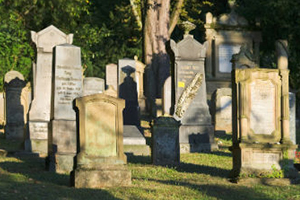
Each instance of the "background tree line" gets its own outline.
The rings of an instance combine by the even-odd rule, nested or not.
[[[149,12],[150,4],[155,12],[165,4],[168,18],[163,26],[168,28],[167,39],[171,38],[177,41],[182,39],[183,31],[175,25],[187,19],[198,26],[192,33],[199,42],[205,42],[204,25],[206,12],[210,12],[215,16],[229,12],[229,6],[227,0],[170,0],[166,1],[158,0],[51,0],[44,1],[40,0],[0,0],[0,90],[3,86],[3,75],[10,70],[16,70],[21,72],[27,80],[31,80],[32,70],[31,62],[35,60],[35,46],[31,41],[30,30],[39,31],[52,24],[67,34],[74,33],[74,45],[80,46],[82,50],[82,63],[86,68],[85,75],[105,78],[105,65],[109,63],[117,63],[118,59],[125,57],[133,58],[134,54],[147,64],[151,63],[154,59],[147,59],[147,46],[145,42],[147,35],[145,31],[148,27],[147,23],[160,23],[157,19],[153,22],[154,18]],[[252,26],[260,22],[263,38],[261,46],[261,66],[275,67],[276,60],[274,43],[276,39],[287,39],[289,43],[290,53],[289,66],[291,70],[290,83],[292,88],[296,89],[300,84],[300,73],[298,68],[300,49],[299,43],[300,37],[300,2],[292,0],[270,0],[266,1],[254,0],[236,0],[237,12],[248,20]],[[153,39],[150,44],[154,44]]]

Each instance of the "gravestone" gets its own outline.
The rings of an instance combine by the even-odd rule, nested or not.
[[[134,56],[134,58],[136,65],[136,72],[137,86],[138,96],[138,100],[140,111],[145,113],[146,111],[146,99],[144,95],[144,78],[145,64],[140,61],[139,61],[137,56]]]
[[[118,66],[116,64],[112,63],[107,65],[106,66],[106,86],[107,88],[110,84],[113,88],[113,89],[117,91],[118,89]]]
[[[131,59],[125,59],[127,58],[123,59],[118,60],[118,90],[119,98],[121,98],[125,100],[125,108],[123,111],[123,115],[124,125],[134,125],[139,126],[140,124],[140,110],[138,102],[138,85],[136,73],[136,61]]]
[[[178,165],[180,162],[180,158],[179,135],[179,130],[180,122],[176,121],[173,117],[169,117],[163,116],[164,117],[159,117],[154,120],[151,125],[152,131],[152,152],[151,156],[152,160],[152,163],[156,165]]]
[[[211,121],[211,117],[207,103],[206,92],[206,86],[204,66],[206,47],[207,43],[201,44],[197,41],[187,32],[185,35],[183,40],[176,44],[172,39],[171,42],[171,48],[175,57],[173,60],[175,68],[175,108],[174,115],[175,119],[181,120],[182,125],[180,126],[179,133],[180,153],[205,151],[217,148],[216,144],[214,142],[214,129]]]
[[[232,133],[232,99],[231,88],[221,88],[216,90],[215,97],[214,96],[215,104],[215,108],[213,112],[214,114],[214,118],[215,132],[219,132]]]
[[[79,47],[68,44],[64,44],[58,45],[54,48],[53,82],[53,94],[51,114],[51,131],[48,142],[49,143],[48,150],[48,162],[47,166],[50,171],[69,173],[73,168],[73,159],[76,153],[76,143],[77,139],[76,134],[76,114],[73,108],[73,100],[78,97],[82,96],[82,77],[81,56],[81,52]]]
[[[24,107],[21,102],[22,90],[25,87],[26,83],[22,74],[16,71],[10,71],[5,74],[4,80],[5,100],[5,112],[6,118],[5,116],[6,121],[5,128],[5,135],[6,139],[13,140],[17,140],[23,142],[25,138],[24,127],[25,123],[24,122]]]
[[[172,111],[171,108],[172,110],[172,78],[171,76],[166,79],[166,80],[163,87],[162,102],[162,114],[165,115],[171,115]]]
[[[233,73],[233,82],[232,99],[233,111],[232,115],[233,119],[233,145],[231,149],[233,153],[233,169],[231,173],[231,178],[236,178],[241,174],[255,174],[260,175],[273,173],[273,168],[284,170],[284,177],[293,177],[297,176],[298,172],[293,166],[294,152],[297,146],[293,144],[290,138],[289,123],[289,102],[288,85],[289,72],[287,65],[287,59],[286,46],[285,42],[277,41],[276,46],[278,57],[278,69],[261,69],[255,68],[249,69],[235,69]]]
[[[52,25],[36,33],[37,32],[31,31],[31,35],[32,41],[36,44],[37,52],[36,64],[33,62],[33,89],[34,93],[29,113],[29,139],[25,143],[25,149],[29,151],[42,154],[47,155],[48,137],[48,132],[49,130],[48,125],[50,121],[51,99],[52,71],[52,57],[53,47],[59,44],[67,43],[71,44],[73,39],[73,34],[67,35]]]
[[[83,80],[83,96],[99,93],[103,93],[104,89],[105,91],[105,86],[104,79],[99,78],[95,77],[85,77]]]
[[[4,97],[4,93],[0,93],[0,125],[4,126],[5,122],[5,111],[4,113],[5,107],[4,109],[5,104],[4,101],[5,103]]]
[[[231,74],[232,66],[230,62],[232,55],[238,53],[242,45],[246,44],[251,51],[254,55],[254,60],[258,65],[259,57],[259,44],[262,40],[260,31],[254,31],[259,29],[259,27],[254,27],[249,25],[248,21],[244,18],[238,15],[235,11],[235,7],[234,2],[229,2],[230,6],[231,12],[227,14],[220,15],[219,17],[214,17],[209,11],[206,15],[206,22],[205,26],[206,32],[206,39],[208,44],[207,48],[206,57],[206,65],[207,85],[207,89],[208,99],[210,99],[212,94],[216,89],[221,88],[231,88]]]
[[[123,151],[123,128],[122,111],[125,106],[125,101],[121,99],[101,94],[96,94],[77,98],[76,101],[76,107],[78,108],[79,124],[79,141],[78,152],[76,158],[76,164],[71,174],[71,184],[77,188],[95,188],[127,186],[131,184],[131,172],[126,168],[127,158]]]
[[[107,96],[118,97],[117,91],[110,85],[108,85],[108,87],[104,92],[104,94],[109,95]]]
[[[295,143],[296,145],[296,97],[295,93],[289,92],[289,101],[290,115],[289,117],[290,121],[289,119],[290,131],[290,138],[294,145]]]

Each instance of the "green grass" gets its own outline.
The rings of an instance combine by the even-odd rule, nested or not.
[[[33,157],[20,157],[10,156],[0,158],[0,199],[50,199],[59,199],[63,200],[70,199],[78,200],[97,199],[220,199],[224,200],[259,199],[269,200],[280,199],[300,199],[300,185],[278,186],[269,186],[261,183],[257,184],[245,183],[235,184],[228,181],[228,175],[232,167],[232,160],[231,153],[227,148],[230,144],[230,136],[226,135],[220,135],[218,139],[224,144],[220,150],[209,153],[194,153],[181,155],[181,165],[172,168],[151,165],[151,160],[149,156],[128,156],[128,167],[132,173],[132,185],[129,187],[119,187],[103,189],[77,189],[69,186],[69,175],[52,173],[45,170],[45,162],[43,158]],[[0,136],[0,148],[4,141],[4,138]]]

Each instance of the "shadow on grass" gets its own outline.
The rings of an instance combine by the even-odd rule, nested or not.
[[[149,156],[138,156],[131,154],[126,154],[127,156],[127,161],[128,163],[137,164],[151,164],[151,157]]]
[[[213,151],[209,152],[202,152],[200,153],[211,154],[219,156],[223,156],[232,157],[232,153],[231,152],[217,151]]]
[[[211,176],[215,176],[225,178],[227,178],[230,172],[230,170],[228,170],[220,168],[208,166],[202,165],[197,165],[189,163],[187,163],[181,162],[176,168],[177,171],[179,172],[192,173],[207,174]]]
[[[270,200],[274,199],[266,195],[258,192],[248,187],[242,186],[230,185],[226,186],[218,185],[210,185],[194,184],[186,182],[181,181],[165,180],[161,180],[149,179],[147,180],[152,181],[164,184],[178,186],[182,186],[190,188],[194,190],[197,190],[202,193],[208,195],[206,196],[214,197],[221,200],[225,200],[228,199],[232,200],[251,199],[259,199]]]

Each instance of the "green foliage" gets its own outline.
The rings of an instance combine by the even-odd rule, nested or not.
[[[274,164],[270,167],[272,168],[272,173],[271,173],[264,175],[268,178],[284,178],[284,171],[282,170],[277,169],[275,165]]]

